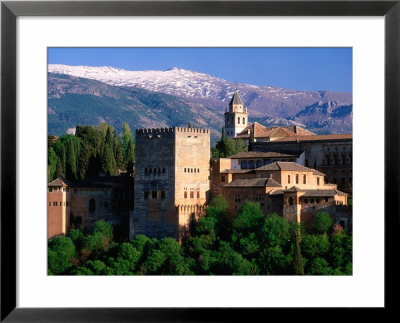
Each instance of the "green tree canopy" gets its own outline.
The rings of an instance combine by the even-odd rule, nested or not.
[[[314,228],[318,233],[324,233],[328,231],[332,226],[333,221],[332,220],[331,216],[328,213],[324,212],[320,212],[315,215],[314,224],[313,222]]]

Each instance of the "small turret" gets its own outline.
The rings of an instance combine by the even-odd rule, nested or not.
[[[240,97],[238,91],[235,91],[231,100],[229,103],[229,110],[224,113],[225,117],[225,136],[228,138],[235,138],[237,134],[247,127],[248,121],[248,116],[247,107],[244,111],[244,106],[243,102]]]

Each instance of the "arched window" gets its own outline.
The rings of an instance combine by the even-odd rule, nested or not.
[[[289,197],[288,201],[289,205],[293,205],[294,203],[293,202],[293,198],[291,197]]]
[[[89,211],[91,212],[95,211],[95,201],[94,199],[90,199],[89,204]]]
[[[261,160],[257,160],[256,163],[256,168],[258,168],[262,166],[262,161]]]
[[[264,165],[267,165],[271,163],[271,161],[267,159],[265,160],[264,161]]]
[[[247,169],[247,162],[246,161],[242,161],[241,164],[241,169]]]
[[[255,164],[253,160],[249,161],[249,167],[250,169],[254,169],[255,168]]]

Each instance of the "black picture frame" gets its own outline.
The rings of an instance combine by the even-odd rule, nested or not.
[[[1,322],[84,322],[88,321],[105,322],[151,321],[155,322],[218,321],[237,321],[244,315],[255,318],[264,309],[237,309],[217,308],[211,309],[157,308],[56,308],[16,308],[16,302],[16,187],[16,128],[16,20],[18,16],[384,16],[385,22],[385,188],[385,308],[367,312],[370,318],[381,316],[383,311],[396,310],[396,292],[399,282],[395,261],[398,255],[399,219],[399,172],[400,138],[398,128],[400,109],[400,0],[389,1],[264,1],[136,1],[68,2],[46,1],[40,2],[2,1],[1,6],[1,286]],[[289,315],[288,309],[269,309],[279,315]],[[333,314],[338,312],[333,309],[325,309]]]

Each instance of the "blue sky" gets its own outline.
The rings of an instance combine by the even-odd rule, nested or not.
[[[172,67],[179,67],[213,75],[234,82],[261,85],[268,85],[298,90],[307,90],[311,91],[328,90],[352,93],[352,48],[48,48],[48,63],[54,64],[100,66],[111,66],[129,70],[165,70]]]

